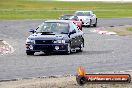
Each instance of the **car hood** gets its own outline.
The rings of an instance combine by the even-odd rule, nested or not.
[[[90,19],[90,16],[78,16],[78,18],[83,20],[86,19]]]
[[[31,35],[27,38],[34,40],[54,40],[63,39],[69,36],[66,35],[68,34],[61,34],[49,35],[50,34],[46,35],[47,34],[43,35],[41,34],[43,33],[35,33]]]

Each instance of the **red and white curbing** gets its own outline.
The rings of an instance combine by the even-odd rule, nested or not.
[[[15,51],[14,48],[5,41],[2,41],[4,45],[1,45],[0,48],[0,53],[1,55],[10,54],[14,52]]]
[[[101,28],[96,28],[98,29],[94,29],[90,30],[90,32],[94,32],[99,34],[112,35],[116,35],[118,33],[106,31],[102,31]]]

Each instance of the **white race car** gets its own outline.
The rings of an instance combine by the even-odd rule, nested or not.
[[[82,21],[82,25],[85,26],[89,26],[87,27],[92,26],[96,27],[97,25],[97,18],[95,14],[91,11],[77,11],[76,10],[75,15],[78,16],[79,20]]]

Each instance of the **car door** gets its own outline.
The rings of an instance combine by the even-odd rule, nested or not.
[[[75,47],[79,44],[77,44],[78,41],[77,30],[76,31],[77,28],[75,24],[71,22],[70,25],[70,34],[71,32],[70,36],[71,46],[71,48],[77,48]]]
[[[80,45],[84,42],[83,33],[82,31],[77,29],[76,32],[77,30],[76,34],[76,38],[77,42],[76,47],[80,47]]]
[[[80,29],[79,31],[76,25],[73,25],[75,32],[76,30],[75,36],[76,40],[75,38],[75,48],[79,47],[82,43],[83,42],[82,35],[83,33]]]
[[[92,22],[92,24],[95,24],[96,20],[96,16],[95,13],[94,15],[92,11],[90,14]]]
[[[84,44],[83,32],[80,30],[78,30],[78,46],[81,46],[79,45]]]
[[[74,25],[74,29],[76,30],[76,47],[80,47],[81,44],[84,43],[83,32],[80,30]]]

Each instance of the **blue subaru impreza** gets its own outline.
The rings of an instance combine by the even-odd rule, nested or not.
[[[77,27],[72,21],[64,20],[49,20],[45,21],[34,30],[31,30],[29,31],[33,33],[27,38],[26,43],[26,54],[29,55],[34,55],[35,52],[39,52],[41,51],[45,53],[46,54],[48,54],[52,52],[63,52],[67,54],[69,54],[74,51],[75,52],[77,50],[82,51],[83,47],[84,47],[84,43],[83,32],[77,28]]]

